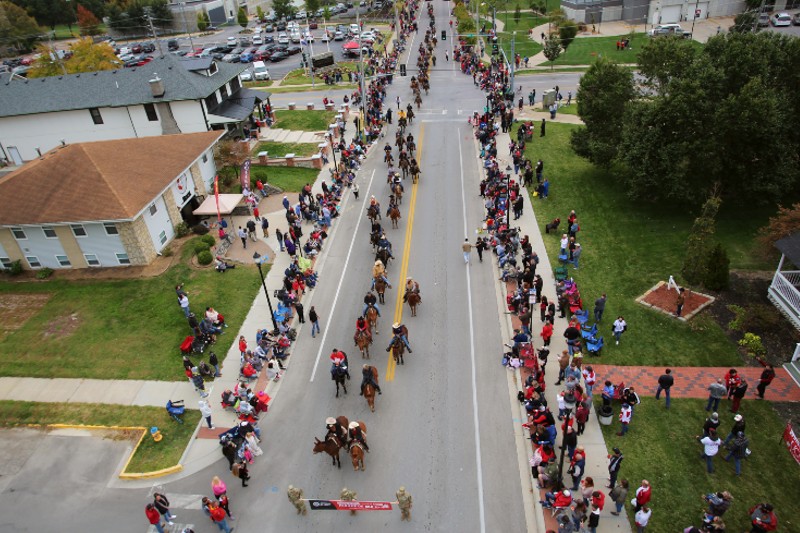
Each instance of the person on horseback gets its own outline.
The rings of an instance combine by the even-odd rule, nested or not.
[[[339,439],[339,441],[342,445],[346,444],[347,440],[347,432],[345,428],[333,417],[328,417],[326,420],[326,434],[323,440],[327,440],[329,437],[333,436]]]
[[[356,325],[356,329],[354,339],[356,342],[360,335],[366,335],[371,342],[371,334],[368,323],[363,315],[357,318]]]
[[[412,293],[420,294],[420,290],[419,283],[411,277],[407,277],[406,287],[403,300],[405,304],[407,302],[408,296]],[[421,296],[420,298],[420,304],[421,302]]]
[[[382,279],[390,289],[392,287],[385,274],[385,267],[382,261],[379,258],[375,263],[373,267],[372,274],[373,280],[371,289],[374,289],[376,279]],[[385,240],[385,234],[382,234],[377,244],[379,250],[380,250],[382,241]],[[391,249],[389,252],[391,257]]]
[[[389,352],[394,344],[399,341],[404,343],[410,354],[413,352],[403,331],[404,325],[397,323],[393,323],[392,330],[393,336],[388,347],[387,347],[386,351]]]
[[[386,156],[390,155],[392,150],[391,146],[387,141],[384,148],[385,154]]]
[[[385,249],[388,251],[390,258],[394,259],[392,251],[392,247],[391,243],[387,239],[385,234],[382,234],[380,239],[378,242],[378,251]],[[388,285],[388,280],[387,283]]]
[[[366,316],[368,309],[371,307],[375,309],[380,318],[380,311],[376,304],[377,302],[377,297],[373,292],[369,291],[364,298],[364,307],[362,312],[362,316]]]
[[[371,233],[373,234],[378,233],[379,237],[382,232],[382,227],[379,221],[377,219],[372,221],[371,226]]]
[[[350,377],[347,362],[347,357],[345,353],[341,351],[336,348],[334,348],[330,356],[330,359],[332,363],[331,372],[333,378],[337,373],[342,372],[350,379]]]
[[[382,394],[382,391],[375,378],[377,374],[377,369],[370,365],[364,364],[362,367],[362,376],[361,391],[360,395],[363,396],[364,394],[364,390],[367,384],[371,384],[379,394]]]
[[[348,427],[348,431],[347,435],[349,439],[348,446],[348,451],[354,442],[360,443],[367,452],[369,452],[369,448],[366,442],[364,435],[358,422],[356,421],[351,421]]]
[[[406,108],[407,112],[407,116],[412,117],[414,116],[413,107],[411,103],[409,103]],[[413,84],[412,87],[413,88],[414,88]]]

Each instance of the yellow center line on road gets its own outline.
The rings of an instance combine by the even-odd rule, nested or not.
[[[398,290],[393,323],[401,323],[403,311],[403,297],[405,290],[405,282],[407,274],[416,203],[419,182],[412,185],[411,198],[409,206],[407,229],[404,245],[399,278],[397,285]],[[396,365],[393,357],[390,351],[385,376],[385,381],[394,381]],[[424,134],[424,124],[421,123],[417,145],[418,146],[416,158],[418,165],[421,165],[421,158],[423,146]]]

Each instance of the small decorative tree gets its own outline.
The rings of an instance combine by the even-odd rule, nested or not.
[[[690,283],[697,284],[702,283],[706,278],[708,259],[707,251],[711,248],[713,236],[715,232],[715,219],[721,204],[720,198],[715,189],[703,205],[701,215],[695,219],[693,227],[687,241],[687,247],[682,270],[683,277]]]
[[[738,340],[738,345],[744,348],[749,355],[762,362],[766,354],[766,350],[760,336],[749,332],[747,332],[742,339]]]
[[[562,49],[558,37],[554,34],[552,34],[547,36],[545,40],[543,52],[545,56],[551,63],[551,71],[553,68],[553,63],[560,55]]]
[[[248,19],[247,14],[244,8],[239,8],[237,16],[237,21],[240,26],[245,27],[246,27],[248,23]]]
[[[521,17],[521,9],[519,4],[517,4],[514,14],[514,19],[515,23],[519,24]]]
[[[204,10],[197,13],[197,24],[198,30],[202,32],[206,30],[209,24],[206,20],[207,15]]]

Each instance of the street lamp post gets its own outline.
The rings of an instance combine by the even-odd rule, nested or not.
[[[336,160],[334,144],[333,143],[333,136],[332,132],[329,131],[327,134],[328,139],[330,144],[332,156],[333,156],[334,166],[335,171],[338,170],[338,164]]]
[[[258,268],[263,288],[267,301],[270,312],[270,316],[274,330],[278,330],[278,326],[274,316],[274,312],[271,301],[265,282],[265,280],[261,266],[262,262],[268,260],[267,256],[262,257],[258,252],[254,252],[253,257],[254,261]]]
[[[510,183],[510,179],[512,168],[510,165],[507,165],[506,172],[506,210],[507,228],[511,229],[510,228],[510,214],[511,206]]]

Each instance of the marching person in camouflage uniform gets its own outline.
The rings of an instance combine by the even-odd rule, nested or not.
[[[288,498],[290,502],[294,505],[296,509],[298,514],[306,515],[307,513],[306,503],[303,499],[304,494],[302,489],[297,488],[289,484],[288,491]]]
[[[412,504],[413,504],[412,496],[406,492],[405,487],[401,486],[396,493],[399,508],[401,509],[401,520],[409,520],[410,522]]]
[[[340,499],[346,501],[353,501],[357,500],[357,494],[356,492],[345,487],[341,490]],[[356,512],[354,509],[349,512],[354,515]]]

